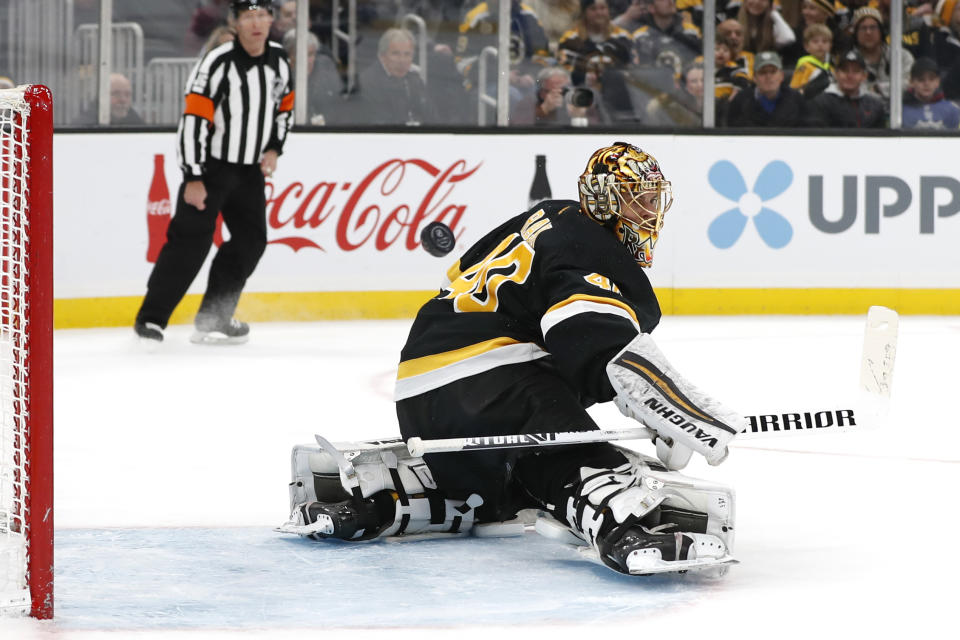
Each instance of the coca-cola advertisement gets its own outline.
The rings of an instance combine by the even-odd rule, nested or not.
[[[359,250],[381,252],[411,252],[419,250],[421,228],[432,222],[443,222],[457,235],[461,235],[467,224],[468,203],[460,186],[474,177],[482,165],[482,160],[462,158],[444,162],[421,157],[388,157],[358,173],[340,173],[311,182],[297,179],[285,181],[280,177],[267,183],[267,218],[271,245],[284,245],[293,251],[354,252]]]
[[[153,174],[147,199],[147,222],[148,244],[146,259],[149,263],[155,263],[166,240],[166,234],[172,215],[172,207],[169,190],[165,176],[164,159],[164,154],[154,154]]]

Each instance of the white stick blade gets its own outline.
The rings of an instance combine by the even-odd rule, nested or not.
[[[880,306],[873,306],[868,310],[861,363],[860,390],[887,398],[890,398],[897,345],[898,329],[898,315],[894,310]]]

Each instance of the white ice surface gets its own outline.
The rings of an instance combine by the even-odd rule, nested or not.
[[[720,468],[695,460],[686,473],[730,483],[737,489],[737,565],[720,581],[690,575],[631,579],[582,560],[570,549],[531,534],[519,539],[352,544],[309,542],[270,531],[286,518],[290,447],[319,433],[335,441],[396,435],[391,384],[409,321],[381,321],[254,325],[250,344],[238,347],[204,347],[188,344],[189,327],[172,327],[162,348],[148,353],[128,329],[58,331],[55,338],[56,621],[0,620],[0,638],[136,638],[521,637],[544,631],[554,637],[626,638],[799,637],[954,637],[958,568],[960,421],[956,407],[960,317],[902,317],[890,423],[885,429],[833,435],[809,434],[740,442]],[[743,413],[795,411],[849,403],[855,397],[863,317],[666,317],[654,335],[665,355],[686,378]],[[613,407],[591,410],[604,427],[629,426]]]

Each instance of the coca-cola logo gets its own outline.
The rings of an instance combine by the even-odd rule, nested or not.
[[[149,201],[147,204],[147,215],[165,215],[170,216],[172,213],[171,199],[161,199],[163,200]]]
[[[338,249],[347,252],[370,246],[380,252],[395,246],[414,252],[419,246],[420,230],[432,221],[444,222],[460,238],[467,203],[457,201],[453,193],[458,185],[473,176],[482,163],[469,169],[466,160],[456,160],[444,169],[422,159],[394,159],[383,161],[360,180],[320,181],[308,189],[302,182],[294,182],[282,188],[272,182],[267,182],[267,221],[270,228],[288,235],[269,240],[270,244],[284,244],[297,251],[306,247],[326,251],[311,232],[323,226],[332,227],[334,242]]]

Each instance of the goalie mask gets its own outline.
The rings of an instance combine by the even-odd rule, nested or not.
[[[672,204],[671,182],[665,180],[656,159],[651,155],[628,143],[616,142],[611,146],[602,148],[593,153],[579,181],[579,192],[582,211],[593,220],[612,229],[618,238],[627,248],[640,266],[648,267],[652,264],[653,252],[665,214]]]

